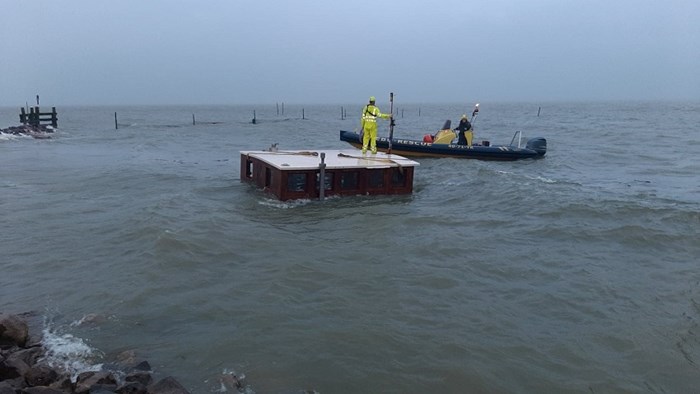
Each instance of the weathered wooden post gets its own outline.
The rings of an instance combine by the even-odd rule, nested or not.
[[[305,119],[305,115],[304,108],[302,108],[302,119],[304,120]]]
[[[256,112],[257,111],[253,110],[253,118],[251,123],[254,124],[256,124]]]
[[[56,107],[52,107],[51,122],[52,126],[55,128],[57,128],[57,114]]]
[[[402,109],[401,112],[401,116],[403,119],[404,115],[404,109]]]
[[[196,123],[195,119],[195,115],[193,112],[192,117],[192,124],[195,125]]]
[[[280,114],[279,107],[279,103],[276,103],[276,106],[277,116],[281,115]]]
[[[27,123],[27,113],[25,112],[25,108],[22,107],[21,109],[20,118],[20,123],[22,123],[24,125],[28,124]]]
[[[538,107],[538,111],[537,115],[539,118],[540,115],[541,107]]]
[[[114,116],[115,129],[118,129],[117,113],[117,111],[116,113],[115,111]]]
[[[341,120],[344,120],[344,113],[342,105],[341,108]]]
[[[29,125],[34,126],[38,124],[38,107],[32,107],[31,109],[30,107],[29,121]]]
[[[326,166],[325,161],[325,152],[321,152],[320,156],[321,158],[321,162],[319,165],[319,200],[323,201],[325,196],[325,170]]]

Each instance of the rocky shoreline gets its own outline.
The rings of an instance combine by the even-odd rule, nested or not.
[[[72,378],[70,373],[50,364],[46,357],[46,350],[42,343],[41,334],[34,333],[30,326],[31,314],[14,315],[0,313],[0,394],[84,394],[88,393],[175,394],[189,393],[176,379],[169,376],[154,382],[151,366],[147,361],[136,362],[133,357],[127,357],[119,363],[119,371],[93,371],[83,372]]]
[[[38,139],[46,139],[51,138],[51,133],[53,133],[55,129],[51,126],[45,125],[32,125],[26,124],[19,126],[12,126],[5,129],[0,129],[0,134],[22,135],[26,135],[31,136]]]

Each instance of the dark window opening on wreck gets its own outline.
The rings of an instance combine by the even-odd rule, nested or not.
[[[246,160],[246,169],[245,176],[248,178],[252,178],[253,176],[253,164],[252,160]]]
[[[380,188],[384,188],[384,170],[368,170],[368,187],[373,189]]]
[[[270,187],[272,182],[272,172],[270,168],[266,166],[265,171],[265,187]]]
[[[340,188],[343,190],[353,190],[358,189],[359,181],[359,173],[356,171],[349,172],[342,172],[340,179]]]
[[[406,182],[406,178],[402,169],[396,168],[392,168],[392,186],[405,186]]]
[[[306,188],[306,183],[307,173],[289,173],[287,180],[287,190],[293,192],[303,192]]]
[[[324,190],[328,191],[332,191],[333,189],[334,174],[332,173],[326,172],[324,178]],[[320,173],[316,173],[316,187],[318,191],[319,189],[319,183]]]

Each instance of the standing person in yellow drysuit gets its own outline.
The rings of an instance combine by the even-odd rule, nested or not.
[[[369,98],[369,104],[364,107],[363,109],[361,121],[361,129],[363,130],[363,134],[362,143],[363,141],[362,154],[366,153],[369,144],[370,145],[372,155],[377,153],[376,141],[377,137],[377,129],[376,118],[391,119],[391,114],[382,114],[378,107],[375,106],[375,97],[373,96]]]

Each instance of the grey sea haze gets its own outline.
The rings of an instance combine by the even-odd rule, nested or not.
[[[156,375],[173,375],[194,393],[223,391],[221,374],[245,375],[246,393],[292,393],[310,389],[321,393],[528,392],[694,392],[700,383],[698,329],[700,314],[700,160],[700,102],[494,103],[483,102],[475,124],[475,139],[508,144],[515,131],[548,139],[548,152],[544,159],[502,163],[452,159],[420,159],[412,196],[361,196],[314,201],[279,202],[239,180],[239,150],[264,149],[277,142],[282,149],[345,149],[337,131],[358,128],[361,105],[288,105],[280,115],[275,105],[198,107],[59,107],[59,129],[50,140],[0,135],[0,273],[0,312],[36,311],[42,317],[49,346],[68,342],[70,366],[77,370],[108,366],[118,354],[131,348],[154,366]],[[471,110],[473,104],[397,105],[396,137],[419,138]],[[0,128],[16,124],[19,108],[1,108]],[[119,130],[114,130],[114,112],[118,112]],[[379,100],[380,109],[389,110],[387,100]],[[250,124],[255,109],[258,124]],[[378,133],[388,133],[386,121]]]

